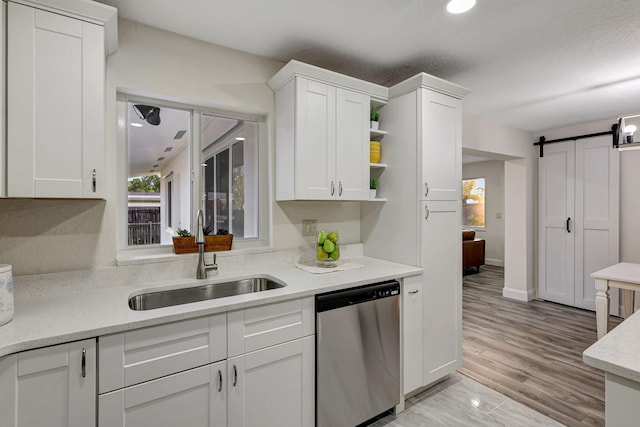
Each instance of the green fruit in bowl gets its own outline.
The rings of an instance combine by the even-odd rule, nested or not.
[[[321,230],[318,235],[317,239],[317,243],[320,245],[323,245],[327,238],[327,234],[325,230]]]
[[[329,233],[328,232],[327,238],[335,244],[337,244],[339,239],[339,236],[337,232],[333,231]]]
[[[323,245],[323,247],[324,251],[328,254],[332,253],[335,249],[336,245],[330,240],[326,239]]]
[[[329,254],[329,257],[334,260],[338,260],[340,257],[340,253],[339,246],[337,245],[335,245],[335,247],[334,251]]]
[[[329,256],[330,255],[326,252],[324,250],[322,246],[319,246],[317,249],[316,255],[316,259],[320,261],[324,261],[328,260]]]

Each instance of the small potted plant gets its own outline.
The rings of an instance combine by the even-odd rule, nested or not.
[[[371,122],[370,127],[374,130],[378,130],[379,126],[379,113],[375,107],[371,106],[370,118]]]
[[[205,250],[206,252],[231,250],[232,246],[233,238],[233,234],[229,234],[227,229],[219,228],[215,235],[210,234],[212,231],[211,227],[208,227],[202,230],[205,232]]]
[[[370,177],[370,200],[372,200],[376,199],[377,191],[377,190],[379,183],[378,179],[374,177]]]
[[[177,236],[172,236],[174,251],[174,253],[179,254],[189,253],[193,253],[198,252],[198,248],[195,242],[195,237],[187,230],[178,228],[177,232]]]

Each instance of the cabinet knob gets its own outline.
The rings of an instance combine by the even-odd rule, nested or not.
[[[97,180],[96,173],[96,169],[93,169],[92,176],[92,187],[94,194],[96,191],[96,186]]]

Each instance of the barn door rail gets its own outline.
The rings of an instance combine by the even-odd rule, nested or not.
[[[568,141],[575,141],[583,139],[607,135],[612,135],[613,139],[612,146],[615,148],[618,144],[618,134],[617,130],[619,125],[617,123],[612,125],[611,130],[606,132],[601,132],[581,135],[551,140],[546,140],[544,136],[540,136],[538,141],[533,144],[535,146],[539,146],[539,156],[540,158],[544,157],[544,146],[548,144],[558,143]]]

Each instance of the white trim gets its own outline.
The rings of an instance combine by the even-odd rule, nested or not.
[[[500,267],[504,267],[504,261],[502,260],[497,259],[485,258],[485,264],[487,265]]]
[[[520,301],[526,302],[530,301],[534,299],[534,290],[530,289],[525,292],[521,290],[504,287],[503,290],[503,297]]]

